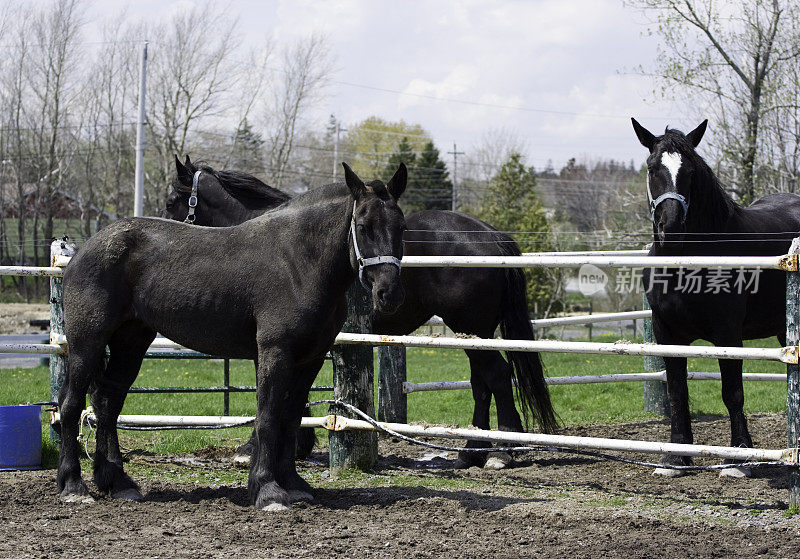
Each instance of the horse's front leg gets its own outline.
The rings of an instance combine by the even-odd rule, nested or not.
[[[276,477],[276,466],[281,447],[286,437],[286,423],[285,419],[291,394],[290,378],[293,370],[290,357],[280,348],[272,347],[260,347],[257,368],[257,410],[255,424],[255,444],[248,483],[250,499],[256,508],[267,511],[278,511],[290,509],[289,493],[278,484]]]
[[[279,484],[289,493],[290,501],[313,501],[312,489],[309,483],[300,476],[296,469],[296,452],[301,420],[307,407],[308,396],[311,386],[325,360],[319,358],[310,365],[297,368],[294,373],[294,385],[284,419],[286,423],[285,427],[286,437],[281,443],[276,468],[276,474]]]
[[[670,443],[693,444],[693,437],[690,420],[687,375],[687,359],[683,357],[665,357],[667,387],[671,412],[671,426]],[[664,455],[661,460],[662,465],[691,465],[691,460],[687,457],[672,455]],[[682,475],[682,471],[666,468],[655,469],[654,474],[675,477]]]
[[[719,359],[719,365],[721,374],[722,394],[723,401],[729,413],[731,432],[731,447],[752,447],[752,440],[748,430],[746,417],[743,411],[744,398],[742,378],[742,360]],[[739,468],[720,470],[720,476],[727,477],[750,477],[751,473],[750,468]],[[737,344],[731,344],[731,347],[738,347],[742,345],[740,340]]]

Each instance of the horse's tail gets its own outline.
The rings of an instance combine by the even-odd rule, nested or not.
[[[527,426],[532,417],[539,424],[543,432],[552,433],[558,428],[558,421],[550,399],[549,392],[544,376],[544,368],[538,352],[528,352],[508,351],[507,355],[517,387],[517,394],[521,404],[524,421]],[[501,320],[500,324],[501,334],[504,339],[519,339],[534,340],[534,334],[528,313],[526,290],[526,282],[523,270],[519,268],[506,268],[505,273],[505,286],[501,307]],[[521,254],[515,242],[502,242],[498,244],[503,255],[516,256]]]

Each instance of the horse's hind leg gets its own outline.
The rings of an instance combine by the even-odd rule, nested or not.
[[[512,381],[512,373],[511,366],[498,351],[475,351],[470,354],[471,369],[478,372],[481,376],[490,393],[494,397],[498,423],[498,429],[502,431],[523,432],[524,430],[520,417],[515,405]],[[512,455],[506,452],[498,452],[490,454],[483,466],[488,469],[503,469],[512,463],[513,459]]]
[[[142,500],[142,496],[136,483],[124,472],[122,456],[120,451],[116,423],[123,406],[125,398],[139,371],[145,353],[155,336],[156,332],[139,322],[127,322],[116,331],[109,343],[110,357],[104,373],[96,379],[94,389],[91,396],[97,419],[97,441],[94,459],[94,480],[101,492],[108,492],[112,498],[132,500]]]
[[[480,352],[476,350],[465,351],[470,360],[470,381],[474,404],[472,425],[480,429],[490,429],[490,407],[492,394],[484,379],[484,376],[480,370]],[[456,468],[467,468],[471,466],[484,467],[488,454],[474,451],[460,451],[458,457]],[[483,441],[468,440],[465,446],[466,449],[481,448],[489,448],[491,444]]]
[[[91,500],[86,486],[81,476],[79,457],[80,447],[78,435],[80,417],[85,405],[87,392],[91,382],[99,373],[102,368],[105,348],[105,344],[94,341],[90,343],[87,337],[87,343],[72,343],[67,362],[67,374],[59,395],[59,402],[61,437],[61,446],[57,478],[58,489],[63,500],[71,502],[79,501],[83,502]]]

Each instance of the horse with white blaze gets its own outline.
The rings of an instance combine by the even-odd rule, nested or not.
[[[632,119],[633,128],[640,142],[650,152],[647,161],[647,196],[652,219],[653,239],[650,256],[764,256],[785,254],[800,230],[800,196],[788,193],[766,195],[745,208],[735,202],[711,169],[695,150],[706,131],[707,120],[687,134],[668,127],[663,135],[657,137]],[[736,271],[711,268],[698,270],[645,268],[643,274],[647,298],[651,307],[654,335],[659,344],[687,345],[700,338],[718,346],[741,347],[744,340],[775,336],[785,346],[785,322],[786,286],[785,273],[777,270]],[[671,419],[671,442],[693,444],[693,436],[690,422],[686,357],[665,357]],[[743,408],[742,360],[719,359],[722,384],[722,397],[730,416],[732,447],[753,447]],[[663,456],[662,462],[668,464],[689,464],[687,457]],[[750,475],[746,469],[723,470],[726,474]],[[658,473],[677,476],[678,470],[662,469]]]

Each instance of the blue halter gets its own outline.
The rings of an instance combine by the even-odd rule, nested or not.
[[[650,191],[649,176],[647,182],[647,189],[648,201],[651,214],[651,218],[654,218],[654,214],[657,207],[660,203],[667,199],[674,199],[678,201],[683,209],[683,220],[685,220],[688,213],[689,203],[684,196],[676,192],[668,191],[661,195],[654,200]]]

